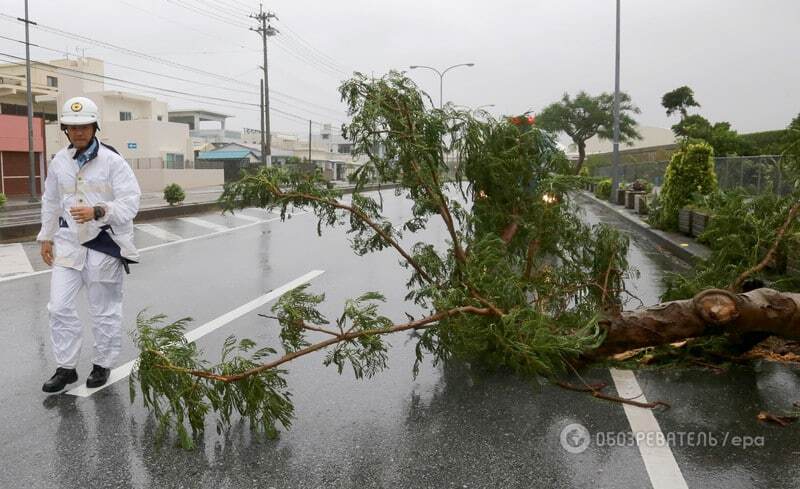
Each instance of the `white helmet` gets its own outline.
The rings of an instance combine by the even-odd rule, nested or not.
[[[78,125],[95,124],[99,130],[98,107],[91,99],[84,97],[73,97],[66,101],[62,109],[60,120],[61,125]]]

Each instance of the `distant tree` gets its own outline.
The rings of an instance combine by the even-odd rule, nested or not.
[[[744,144],[736,131],[731,128],[731,124],[725,121],[716,123],[712,125],[707,119],[699,115],[696,114],[683,117],[680,122],[671,127],[676,136],[688,140],[702,140],[707,142],[713,147],[715,155],[720,156],[726,156],[736,154],[740,154]]]
[[[536,120],[537,126],[545,130],[556,133],[562,132],[568,135],[577,147],[579,155],[578,163],[574,170],[576,174],[580,172],[586,156],[586,141],[595,135],[602,139],[611,140],[613,136],[613,95],[606,93],[594,97],[581,90],[573,100],[567,92],[561,100],[546,107],[537,115]],[[630,145],[634,139],[642,139],[636,129],[637,124],[630,114],[637,114],[641,111],[632,103],[629,95],[621,92],[620,103],[620,140]]]
[[[672,91],[665,93],[662,98],[662,104],[666,109],[667,116],[671,116],[674,112],[680,112],[682,119],[686,118],[688,114],[686,110],[690,107],[700,107],[700,105],[694,98],[693,90],[687,86],[682,86]]]

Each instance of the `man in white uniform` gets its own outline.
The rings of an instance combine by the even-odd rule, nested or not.
[[[133,220],[138,211],[141,192],[135,176],[127,162],[111,147],[100,143],[96,137],[98,129],[98,107],[86,97],[76,97],[66,101],[59,121],[71,144],[57,153],[51,163],[44,187],[41,216],[42,227],[37,239],[41,244],[41,254],[44,261],[53,268],[48,306],[53,352],[58,367],[55,374],[42,386],[44,392],[58,392],[78,379],[76,368],[82,342],[82,324],[76,313],[75,300],[80,289],[86,286],[94,339],[93,368],[85,384],[92,388],[104,385],[121,349],[122,317],[122,291],[123,269],[128,272],[128,264],[137,262],[138,254],[133,244]]]

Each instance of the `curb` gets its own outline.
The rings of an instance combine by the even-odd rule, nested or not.
[[[578,192],[579,196],[603,206],[612,211],[617,215],[636,227],[649,239],[659,246],[683,261],[691,265],[710,256],[710,250],[704,246],[693,242],[692,248],[683,246],[679,243],[674,241],[671,237],[662,231],[654,228],[644,221],[636,216],[621,210],[608,202],[602,200],[586,192]]]
[[[184,216],[221,210],[220,204],[216,200],[208,202],[203,202],[166,206],[152,207],[140,209],[134,222],[139,222],[167,218]],[[0,227],[0,243],[17,242],[21,240],[35,238],[41,227],[41,222],[36,221]],[[388,190],[396,188],[398,184],[386,184],[384,185],[369,185],[364,187],[362,191]],[[335,190],[340,190],[345,194],[352,193],[354,187],[343,187]]]

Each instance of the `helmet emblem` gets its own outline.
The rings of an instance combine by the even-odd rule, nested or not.
[[[82,110],[83,106],[81,103],[77,102],[76,102],[71,105],[71,110],[74,112],[79,112]]]

